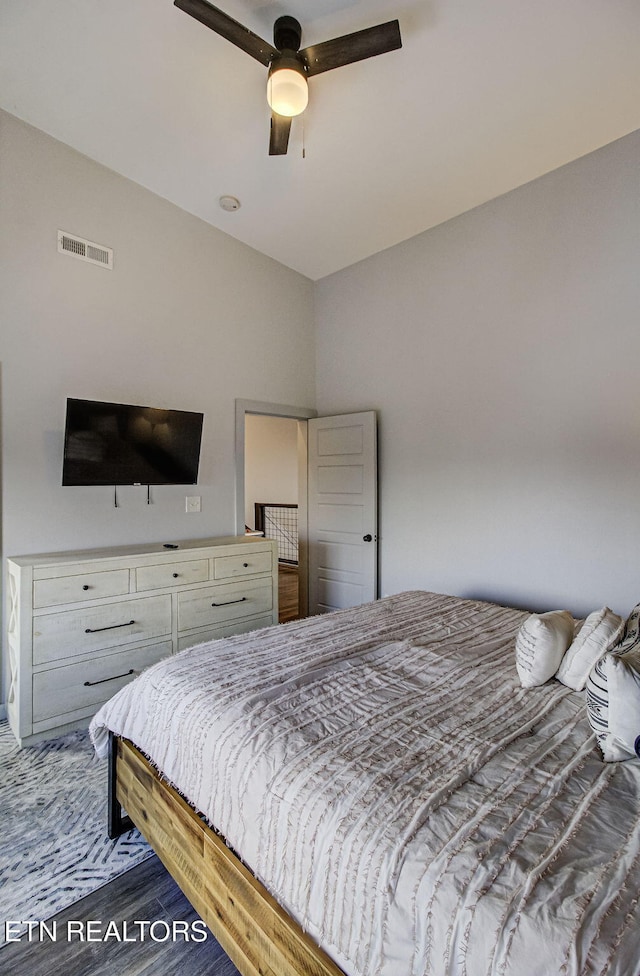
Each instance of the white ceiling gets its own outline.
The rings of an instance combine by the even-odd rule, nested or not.
[[[0,0],[0,103],[4,109],[312,279],[318,279],[504,193],[640,127],[640,4],[635,0],[286,0],[218,0],[223,10],[271,42],[273,19],[286,12],[301,20],[304,46],[398,17],[404,48],[311,78],[309,109],[293,123],[288,156],[268,157],[269,110],[266,101],[266,68],[165,0]],[[241,210],[228,214],[217,206],[221,194],[238,196]]]

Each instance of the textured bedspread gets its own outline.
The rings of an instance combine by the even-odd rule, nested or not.
[[[104,706],[91,724],[97,752],[106,753],[108,728],[131,739],[224,836],[271,891],[350,976],[448,976],[612,974],[640,975],[640,762],[602,763],[587,722],[583,697],[555,681],[528,691],[519,686],[514,661],[514,637],[525,615],[518,610],[413,591],[357,608],[198,646],[151,667]]]

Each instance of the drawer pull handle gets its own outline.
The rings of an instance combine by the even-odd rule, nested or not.
[[[249,567],[249,563],[244,562],[243,564],[242,564],[244,568],[248,568]]]
[[[96,685],[131,675],[135,673],[133,668],[128,671],[122,674],[99,680],[95,681],[85,681],[83,686],[91,686]]]
[[[86,591],[90,589],[90,587],[88,584],[84,584],[82,587],[83,590]]]
[[[130,621],[114,625],[110,625],[105,627],[97,628],[86,628],[84,633],[95,633],[118,628],[129,626],[135,623],[135,620],[130,620]]]
[[[172,574],[173,578],[178,578],[179,576],[180,575],[176,572],[175,572]]]
[[[248,597],[242,597],[242,598],[234,600],[223,602],[225,603],[216,603],[214,602],[210,605],[213,607],[220,607],[238,603],[246,601]]]

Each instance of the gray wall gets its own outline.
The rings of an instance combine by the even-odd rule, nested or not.
[[[380,510],[382,592],[418,587],[462,595],[477,595],[534,608],[564,606],[579,614],[606,604],[624,613],[640,598],[640,209],[640,133],[635,133],[509,194],[319,282],[315,289],[318,409],[320,414],[374,408],[380,411]]]
[[[0,263],[3,460],[4,555],[234,533],[234,401],[236,397],[315,406],[312,282],[5,113],[0,113]],[[113,488],[60,487],[66,396],[202,411],[205,415],[199,484],[197,488],[159,487],[152,489],[153,505],[146,505],[146,488],[120,488],[120,508],[113,508]],[[57,253],[58,228],[114,248],[113,272]],[[202,513],[185,515],[186,494],[202,495]]]
[[[639,353],[640,134],[634,134],[506,196],[313,285],[303,278],[6,114],[0,113],[0,366],[2,371],[3,541],[4,555],[227,533],[234,530],[234,398],[314,406],[324,413],[379,408],[382,592],[421,587],[542,608],[563,605],[580,614],[605,603],[624,613],[640,598],[640,460],[636,446],[640,432]],[[123,489],[115,511],[110,488],[61,488],[60,481],[65,397],[69,395],[205,411],[205,432],[198,490],[169,487],[153,489],[153,506],[142,488]],[[56,253],[58,227],[115,248],[113,273]],[[184,514],[185,493],[202,495],[200,515]],[[314,300],[317,368],[314,375]]]

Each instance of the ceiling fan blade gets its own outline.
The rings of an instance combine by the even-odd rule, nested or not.
[[[287,153],[288,143],[292,118],[279,115],[273,111],[271,114],[270,133],[269,155],[282,155]]]
[[[402,44],[398,19],[305,48],[299,52],[308,64],[308,77],[351,63],[401,48]]]
[[[263,64],[269,66],[273,58],[278,55],[278,51],[270,44],[218,8],[204,0],[174,0],[174,5],[199,21]]]

